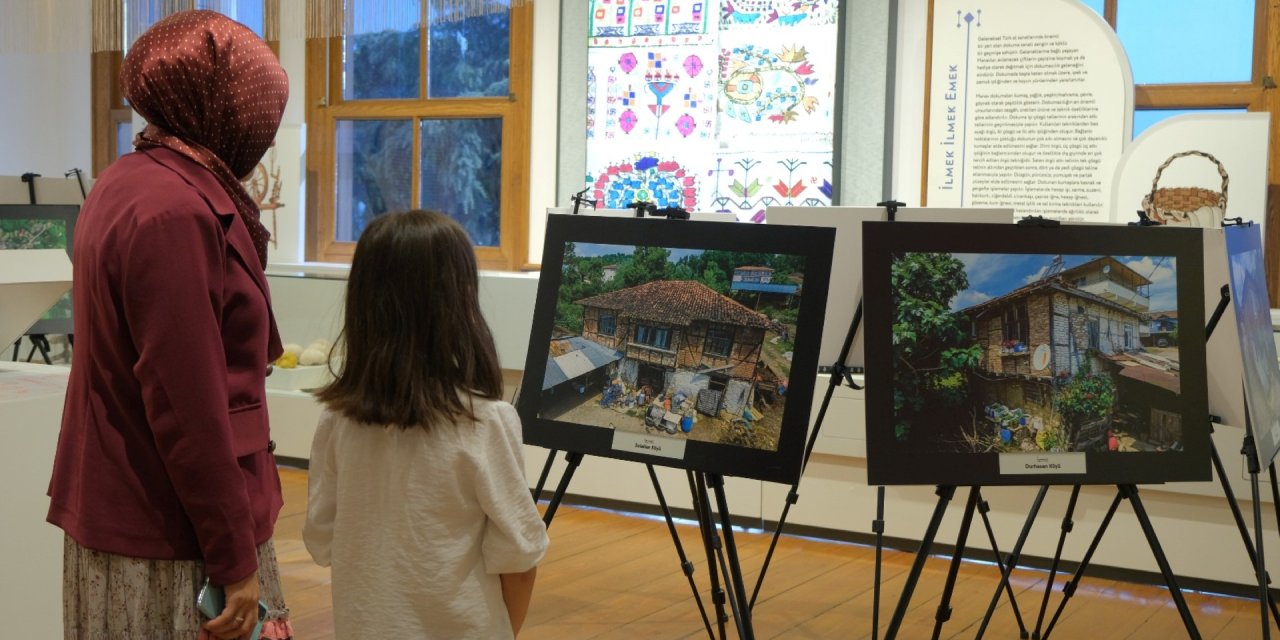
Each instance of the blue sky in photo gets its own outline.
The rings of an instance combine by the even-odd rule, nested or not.
[[[952,310],[960,310],[1003,295],[1042,278],[1054,259],[1054,254],[970,254],[954,253],[953,256],[964,264],[970,288],[960,292],[951,302]],[[1119,261],[1153,282],[1149,287],[1151,311],[1173,310],[1177,309],[1176,288],[1176,269],[1173,256],[1113,256]],[[1100,257],[1096,255],[1064,255],[1065,268],[1070,269]]]

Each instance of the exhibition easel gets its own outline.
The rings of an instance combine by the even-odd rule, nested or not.
[[[859,299],[848,328],[830,370],[829,386],[814,421],[802,461],[802,476],[815,447],[835,390],[843,384],[855,389],[861,389],[852,376],[855,370],[847,364],[863,318],[863,301]],[[884,487],[877,487],[876,512],[871,529],[875,536],[875,576],[872,611],[872,639],[877,637],[879,626],[880,578],[882,567],[884,527]],[[752,607],[757,599],[781,533],[786,523],[791,506],[797,503],[800,478],[791,486],[776,526],[750,601]],[[980,514],[998,566],[1003,570],[1003,555],[999,548],[988,516],[989,506],[977,492],[974,496],[974,507]],[[904,203],[890,199],[875,205],[884,209],[884,221],[895,222]],[[944,620],[950,616],[949,595],[939,610],[938,617]],[[1012,589],[1008,589],[1019,628],[1023,628],[1023,622],[1016,602],[1012,598]]]
[[[750,621],[750,610],[746,603],[741,568],[731,529],[731,517],[724,492],[723,477],[718,474],[698,473],[686,470],[694,509],[709,567],[716,566],[720,571],[709,571],[710,591],[715,608],[720,640],[725,640],[728,615],[725,609],[726,600],[730,605],[740,639],[754,639],[754,634]],[[688,582],[709,638],[716,638],[697,584],[693,576],[695,568],[687,556],[675,526],[674,520],[653,465],[645,464],[646,468],[679,559],[681,570]],[[584,457],[581,452],[567,452],[565,469],[556,488],[549,500],[543,516],[544,523],[549,528],[559,507],[565,496],[573,476]],[[551,450],[538,482],[533,491],[535,502],[540,498],[557,451]],[[717,529],[707,490],[709,486],[715,495],[722,523],[723,543]],[[728,593],[721,585],[720,574],[724,575],[724,585],[733,588]]]
[[[1209,445],[1214,472],[1222,488],[1259,584],[1259,601],[1262,638],[1270,638],[1270,627],[1268,613],[1280,624],[1280,611],[1268,587],[1270,580],[1266,572],[1263,552],[1258,474],[1261,468],[1254,440],[1251,421],[1246,409],[1246,432],[1242,453],[1245,457],[1251,481],[1254,523],[1258,541],[1256,551],[1215,442],[1210,438]],[[1097,536],[1089,548],[1075,576],[1063,588],[1064,595],[1042,637],[1040,631],[1066,534],[1070,531],[1069,524],[1079,490],[1078,484],[1073,489],[1057,551],[1042,604],[1034,638],[1047,639],[1068,601],[1073,594],[1105,528],[1118,505],[1119,495],[1113,502]],[[1218,302],[1205,328],[1206,342],[1212,334],[1231,300],[1230,285],[1222,285]],[[1280,487],[1277,483],[1274,465],[1268,464],[1274,500],[1280,501]],[[1148,226],[1146,216],[1140,211],[1138,226]],[[1169,585],[1177,603],[1182,595]],[[1278,523],[1280,523],[1280,502],[1275,502]],[[1189,637],[1199,637],[1192,627],[1188,626]],[[1209,422],[1209,433],[1213,434],[1213,417]],[[1189,619],[1189,613],[1183,617],[1185,624]],[[1183,606],[1178,609],[1183,614]]]
[[[52,364],[52,346],[47,336],[52,334],[45,330],[38,329],[14,340],[12,361],[19,362],[22,338],[26,337],[32,345],[24,361],[31,362],[37,352],[47,366]],[[79,194],[79,203],[74,203],[75,198],[65,189],[53,189],[51,203],[46,196],[44,204],[82,204],[87,196],[87,191],[82,170],[76,168],[65,172],[64,178],[75,176]],[[26,204],[39,205],[38,191],[36,183],[36,178],[42,178],[41,174],[26,172],[17,177],[20,183],[25,185]],[[4,200],[6,204],[20,204],[20,196],[6,189]],[[74,336],[68,328],[66,335],[68,347],[74,347]],[[50,196],[49,189],[45,188],[44,195]],[[42,179],[41,184],[49,184]]]
[[[729,604],[738,636],[741,640],[754,640],[754,631],[751,619],[751,607],[747,600],[740,561],[732,530],[732,518],[724,488],[724,480],[722,474],[686,471],[692,502],[709,568],[710,591],[715,611],[720,640],[726,640],[728,615],[724,604]],[[686,555],[654,466],[646,463],[646,468],[678,556],[682,572],[686,577],[709,638],[715,640],[715,635],[697,584],[693,576],[695,567]],[[581,452],[566,452],[566,467],[544,513],[544,523],[549,527],[574,475],[584,456]],[[676,220],[689,220],[689,212],[676,207],[660,209],[651,203],[637,202],[628,206],[635,210],[636,217],[655,216]],[[550,450],[533,492],[535,501],[540,498],[551,470],[557,450]],[[582,204],[595,205],[580,192],[573,197],[575,215]],[[711,503],[712,494],[716,505],[714,510]],[[717,513],[721,523],[716,523]]]
[[[1201,637],[1166,557],[1161,547],[1150,519],[1140,499],[1136,484],[1119,484],[1117,488],[1117,494],[1111,503],[1075,574],[1063,589],[1064,596],[1043,635],[1032,636],[1040,640],[1044,640],[1049,637],[1067,602],[1075,592],[1078,585],[1122,500],[1129,500],[1168,587],[1189,638],[1197,640]],[[1069,523],[1075,504],[1074,498],[1078,495],[1080,485],[1073,485],[1073,498],[1064,520],[1063,539],[1070,528]],[[1043,604],[1047,604],[1048,592],[1052,590],[1053,573],[1049,579]],[[1059,551],[1063,542],[1060,538]]]
[[[935,492],[938,500],[908,575],[889,626],[885,633],[885,640],[892,640],[897,637],[925,562],[929,555],[948,504],[955,494],[956,485],[938,485]],[[935,615],[935,624],[932,636],[935,640],[940,637],[942,626],[951,616],[950,599],[953,592],[974,512],[982,504],[981,512],[986,520],[985,502],[980,497],[981,486],[971,486],[969,494],[940,603]],[[1027,632],[1008,579],[1016,565],[1029,531],[1047,492],[1048,486],[1042,485],[1025,521],[1017,541],[1007,557],[1003,559],[999,551],[995,550],[997,567],[1001,570],[1002,579],[984,620],[984,626],[992,614],[1002,592],[1008,593],[1019,627],[1020,638],[1027,638]],[[988,522],[988,532],[994,548],[994,538]]]
[[[1117,485],[1119,490],[1102,521],[1076,572],[1063,589],[1063,596],[1042,635],[1041,630],[1066,538],[1073,528],[1072,518],[1081,486],[1077,484],[1073,488],[1065,515],[1033,636],[1037,640],[1047,640],[1069,600],[1073,596],[1086,569],[1122,499],[1130,499],[1177,608],[1190,637],[1200,637],[1192,618],[1142,505],[1135,485]],[[1211,438],[1210,449],[1215,470],[1228,497],[1247,550],[1256,570],[1258,557],[1255,553],[1225,474],[1221,459]],[[1229,287],[1225,285],[1221,288],[1220,299],[1206,326],[1206,343],[1216,327],[1230,300]],[[1264,617],[1264,638],[1269,636],[1266,631],[1265,610],[1267,605],[1263,603]],[[1208,427],[1212,434],[1212,419]]]
[[[30,362],[37,349],[46,365],[51,365],[51,346],[45,334],[41,333],[34,333],[26,335],[32,346],[25,361]],[[36,194],[35,179],[41,175],[29,172],[21,174],[20,181],[27,184],[29,196],[29,204],[34,205],[38,204]],[[13,360],[17,362],[20,350],[21,336],[14,344]]]

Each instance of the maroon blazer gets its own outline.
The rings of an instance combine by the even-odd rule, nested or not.
[[[281,351],[263,269],[249,234],[228,195],[208,170],[168,148],[153,148],[123,156],[103,173],[82,208],[73,244],[73,293],[75,346],[52,479],[48,519],[85,547],[121,555],[159,559],[203,559],[213,583],[226,584],[241,580],[256,570],[256,546],[270,538],[282,502],[279,477],[271,454],[265,388],[265,368]]]

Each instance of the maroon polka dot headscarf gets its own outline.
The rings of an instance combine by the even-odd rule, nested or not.
[[[260,210],[238,180],[252,171],[275,139],[288,96],[288,79],[272,50],[248,28],[213,10],[180,11],[159,21],[137,39],[122,62],[120,81],[124,97],[149,123],[134,139],[137,149],[164,146],[188,157],[211,171],[236,204],[238,214],[248,228],[264,267],[269,233],[260,220]]]

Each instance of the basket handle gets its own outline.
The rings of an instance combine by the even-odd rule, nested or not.
[[[1175,160],[1184,157],[1194,155],[1203,157],[1213,162],[1216,166],[1221,179],[1222,210],[1226,214],[1229,179],[1224,165],[1211,154],[1195,150],[1189,150],[1171,155],[1158,169],[1154,178],[1151,191],[1148,197],[1150,202],[1154,205],[1159,181],[1164,170]]]

